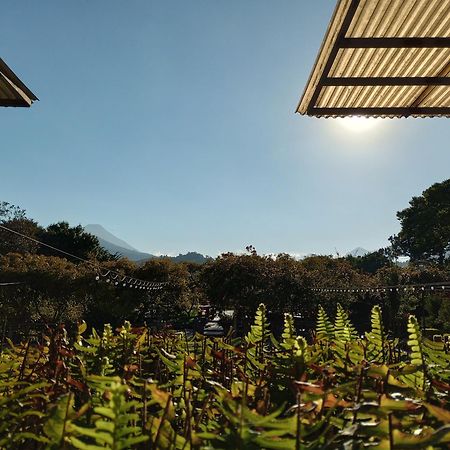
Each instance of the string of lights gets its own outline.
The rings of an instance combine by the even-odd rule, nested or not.
[[[406,292],[445,291],[450,291],[450,281],[445,281],[443,282],[415,284],[410,284],[385,286],[367,287],[353,287],[343,288],[317,287],[310,289],[314,292],[325,293],[373,293]]]
[[[139,279],[127,276],[123,276],[113,271],[108,270],[104,273],[98,273],[95,279],[98,281],[103,280],[107,283],[110,283],[116,286],[120,286],[144,290],[161,290],[168,282],[152,282]]]
[[[169,282],[152,282],[128,276],[125,276],[115,271],[107,269],[102,274],[102,269],[95,263],[60,249],[14,230],[11,229],[0,224],[0,228],[28,240],[64,255],[89,265],[94,268],[97,273],[95,279],[98,281],[105,281],[119,287],[125,287],[137,289],[156,290],[162,289]]]

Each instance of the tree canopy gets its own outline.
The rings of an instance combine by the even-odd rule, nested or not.
[[[77,256],[84,259],[96,259],[102,261],[111,260],[113,256],[101,246],[97,237],[84,231],[84,228],[80,225],[71,227],[68,222],[61,221],[50,225],[40,233],[40,240],[46,244]],[[60,252],[57,252],[47,247],[41,246],[40,253],[47,255],[61,256]]]
[[[0,201],[0,224],[14,231],[30,237],[36,239],[38,234],[43,229],[33,220],[28,218],[24,209],[4,201]],[[36,253],[39,244],[3,229],[0,229],[0,256],[10,252],[29,253]]]
[[[412,198],[409,207],[397,213],[397,217],[401,224],[401,230],[397,235],[389,238],[397,255],[409,256],[412,261],[424,260],[435,261],[442,264],[449,258],[450,246],[450,179],[434,184],[423,192],[421,196]]]

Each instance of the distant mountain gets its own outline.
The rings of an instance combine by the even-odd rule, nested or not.
[[[202,255],[202,254],[195,252],[189,252],[185,254],[180,254],[176,257],[172,257],[171,259],[176,262],[193,262],[195,263],[202,264],[212,259],[211,257]]]
[[[153,255],[135,250],[130,250],[126,248],[116,245],[97,236],[100,244],[102,247],[112,254],[117,254],[120,256],[125,257],[131,260],[136,262],[140,261],[144,261],[155,258],[157,257]]]
[[[357,247],[348,253],[347,256],[359,257],[364,256],[369,253],[371,252],[361,247]]]
[[[134,251],[138,251],[136,249],[126,242],[118,238],[108,231],[102,226],[98,224],[89,224],[83,227],[85,231],[96,236],[100,239],[116,246],[129,250]]]
[[[89,224],[84,227],[85,231],[97,237],[101,246],[112,254],[117,254],[138,263],[143,263],[147,260],[161,258],[168,258],[175,262],[192,262],[202,264],[212,258],[196,252],[189,252],[185,254],[180,254],[176,257],[164,256],[157,256],[139,251],[123,240],[118,238],[108,231],[102,226],[98,224]]]
[[[208,256],[205,256],[199,253],[195,252],[189,252],[185,254],[180,254],[177,256],[171,256],[165,255],[155,256],[151,259],[168,259],[174,262],[182,263],[183,262],[188,262],[192,263],[203,264],[211,260],[212,258]],[[149,259],[148,258],[135,262],[141,263],[145,263],[145,261]]]

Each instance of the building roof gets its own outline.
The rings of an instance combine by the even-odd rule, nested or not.
[[[32,103],[38,99],[13,72],[0,57],[0,106],[25,107],[30,107]]]
[[[450,116],[450,0],[338,0],[337,5],[297,111],[301,114],[322,117],[341,117],[355,115],[379,117],[432,116]]]

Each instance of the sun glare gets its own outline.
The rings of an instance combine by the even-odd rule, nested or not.
[[[349,117],[345,118],[339,118],[337,119],[340,125],[348,130],[356,133],[360,133],[368,131],[379,125],[380,119],[373,118],[359,117]]]

